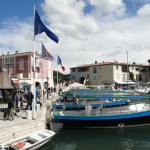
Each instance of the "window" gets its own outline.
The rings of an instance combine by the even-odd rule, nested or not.
[[[78,68],[78,72],[88,72],[89,70],[89,68],[87,67],[80,67],[82,68]]]
[[[13,62],[13,58],[10,58],[10,62],[12,63]]]
[[[75,72],[75,68],[74,69],[73,67],[72,72]]]
[[[7,64],[8,63],[8,59],[6,57],[5,59],[5,63]]]
[[[24,60],[22,59],[20,59],[19,64],[19,70],[24,70]]]
[[[118,70],[118,66],[116,66],[116,70]]]
[[[96,67],[93,68],[93,73],[97,73]]]
[[[73,74],[72,79],[75,79],[75,76]]]

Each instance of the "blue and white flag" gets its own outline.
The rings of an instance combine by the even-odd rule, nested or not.
[[[34,35],[41,34],[43,32],[45,32],[48,37],[57,43],[58,43],[59,40],[57,36],[44,25],[39,16],[39,15],[35,9],[35,15],[34,30]]]

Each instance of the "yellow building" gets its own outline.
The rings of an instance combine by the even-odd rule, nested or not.
[[[116,62],[118,61],[110,62],[102,62],[98,63],[96,60],[95,63],[91,64],[86,64],[75,67],[70,68],[70,79],[75,81],[78,82],[83,83],[87,81],[92,85],[111,84],[115,81],[118,82],[130,81],[141,82],[146,82],[150,81],[150,65],[148,65],[136,64],[135,62],[132,64],[122,63]]]

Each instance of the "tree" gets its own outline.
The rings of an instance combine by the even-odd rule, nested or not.
[[[64,75],[62,73],[58,72],[58,82],[60,82],[64,80]],[[54,70],[53,72],[53,76],[54,84],[57,84],[57,71]]]
[[[88,80],[87,82],[86,80],[85,85],[91,85],[91,84]]]
[[[150,65],[150,59],[148,60],[147,60]]]

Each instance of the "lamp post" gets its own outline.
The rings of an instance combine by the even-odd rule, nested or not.
[[[46,80],[47,78],[47,100],[48,98],[48,84],[49,78],[47,76]]]

